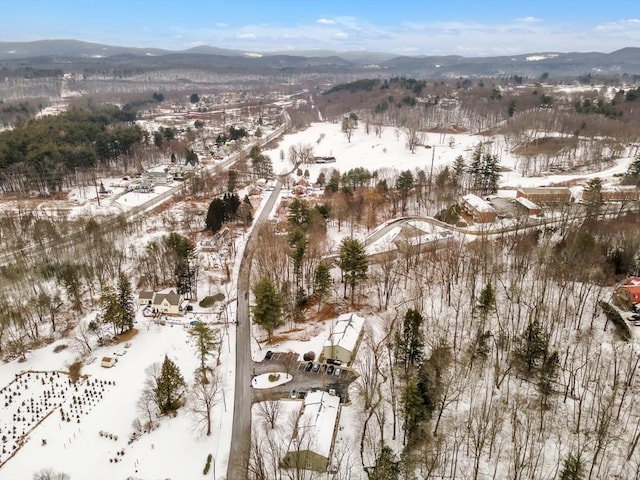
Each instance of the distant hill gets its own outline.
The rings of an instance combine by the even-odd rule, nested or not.
[[[409,75],[427,77],[485,76],[501,76],[520,75],[534,77],[547,73],[558,76],[593,74],[640,74],[640,48],[632,47],[624,48],[611,53],[587,52],[547,52],[510,56],[484,57],[440,56],[401,56],[380,52],[338,52],[326,50],[272,52],[254,52],[226,49],[204,45],[181,51],[174,51],[152,48],[120,47],[73,40],[44,40],[31,42],[0,42],[0,61],[6,66],[31,66],[43,68],[74,64],[84,67],[95,65],[127,65],[134,64],[140,67],[169,68],[197,68],[201,66],[211,69],[236,68],[246,70],[319,69],[323,71],[338,69],[343,72],[360,71],[364,68],[384,70],[384,75]]]

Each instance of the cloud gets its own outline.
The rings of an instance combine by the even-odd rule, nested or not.
[[[349,38],[349,34],[344,32],[339,32],[334,35],[334,38],[342,40],[345,39]]]
[[[318,25],[319,24],[326,25],[334,25],[336,22],[334,20],[323,18],[321,18],[317,20]]]
[[[236,35],[236,38],[241,39],[255,39],[257,38],[255,34],[253,33],[240,33]]]
[[[530,16],[527,16],[523,17],[517,18],[515,19],[517,22],[526,23],[537,23],[542,21],[541,19],[536,17]]]
[[[226,28],[228,25],[227,24],[222,22],[219,22],[214,25],[218,28]]]

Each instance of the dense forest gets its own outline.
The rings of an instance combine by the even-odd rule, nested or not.
[[[5,193],[10,192],[45,195],[62,190],[66,186],[74,184],[79,172],[86,172],[99,166],[106,167],[116,164],[131,153],[133,146],[144,139],[143,131],[133,123],[136,117],[135,110],[107,107],[94,111],[75,109],[57,116],[48,116],[30,121],[11,130],[0,133],[0,190]]]

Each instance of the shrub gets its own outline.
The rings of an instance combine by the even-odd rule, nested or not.
[[[203,471],[203,475],[207,475],[210,469],[212,458],[212,454],[208,454],[205,467],[204,467]]]
[[[269,374],[268,380],[271,382],[275,382],[275,381],[279,380],[280,376],[279,374]]]
[[[211,307],[217,302],[224,300],[225,298],[224,294],[220,293],[218,293],[212,296],[207,296],[202,299],[199,303],[199,306],[203,308],[207,308]]]

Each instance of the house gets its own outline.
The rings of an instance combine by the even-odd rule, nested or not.
[[[101,366],[105,368],[110,368],[114,366],[117,360],[115,357],[106,357],[106,356],[102,358]]]
[[[471,216],[474,222],[479,223],[491,223],[495,221],[497,217],[497,212],[488,202],[473,194],[467,194],[462,199],[462,207],[465,212]]]
[[[184,298],[182,294],[176,294],[174,290],[172,290],[168,293],[155,293],[151,304],[154,309],[159,312],[169,314],[180,314],[182,311],[182,303],[184,302]]]
[[[515,201],[516,208],[520,211],[527,215],[531,216],[538,215],[542,213],[542,209],[536,204],[530,200],[524,197],[517,197]]]
[[[311,470],[324,473],[328,467],[332,451],[336,427],[339,416],[340,398],[325,391],[315,391],[307,394],[286,454],[282,461],[283,468]]]
[[[330,334],[323,347],[322,356],[326,359],[334,359],[339,360],[345,364],[349,364],[353,359],[355,355],[364,324],[364,318],[354,313],[348,313],[340,316],[333,322]]]
[[[152,305],[153,302],[154,292],[150,291],[143,291],[139,293],[138,297],[140,306],[148,306]]]
[[[535,203],[570,203],[572,199],[572,195],[571,190],[567,187],[538,187],[534,188],[519,188],[515,196],[518,198],[523,197]]]
[[[142,172],[142,181],[143,185],[148,186],[163,185],[167,185],[173,181],[173,175],[169,173],[164,172],[152,171]]]

